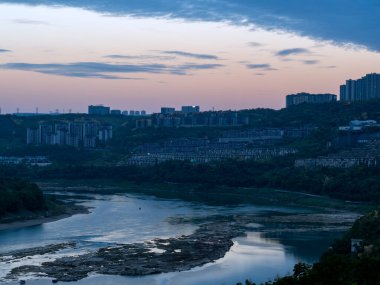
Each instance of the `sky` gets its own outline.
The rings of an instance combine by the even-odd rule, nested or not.
[[[350,78],[355,79],[372,72],[380,72],[380,2],[376,0],[211,0],[58,0],[54,1],[36,0],[0,1],[0,105],[2,113],[27,112],[49,112],[57,109],[61,112],[85,112],[89,104],[103,104],[114,109],[158,112],[161,106],[179,107],[183,105],[200,105],[202,110],[231,110],[264,107],[279,109],[285,106],[285,95],[301,92],[338,94],[340,85]]]

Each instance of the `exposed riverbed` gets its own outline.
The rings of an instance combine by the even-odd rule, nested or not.
[[[62,220],[27,228],[0,231],[0,281],[17,284],[20,279],[27,280],[28,284],[51,284],[51,280],[78,281],[74,284],[159,284],[175,284],[180,280],[182,284],[233,284],[245,278],[250,278],[257,282],[269,280],[276,276],[289,273],[297,261],[314,262],[334,238],[339,237],[358,216],[355,214],[342,212],[338,213],[322,213],[299,208],[261,207],[243,205],[230,207],[212,206],[175,200],[156,199],[150,196],[139,196],[123,194],[114,196],[91,195],[79,197],[84,206],[90,207],[90,214],[81,214]],[[71,270],[69,264],[76,264]],[[49,245],[57,245],[50,250]]]

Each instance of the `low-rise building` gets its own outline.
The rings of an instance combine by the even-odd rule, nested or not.
[[[186,114],[191,113],[199,113],[200,111],[200,106],[182,106],[181,108],[181,112]]]
[[[304,93],[300,93],[296,94],[286,95],[286,106],[287,108],[294,105],[297,105],[305,103],[316,104],[328,103],[337,101],[337,95],[331,94],[317,94]]]
[[[102,105],[90,105],[88,108],[88,114],[91,115],[109,115],[110,113],[110,107],[106,107]]]

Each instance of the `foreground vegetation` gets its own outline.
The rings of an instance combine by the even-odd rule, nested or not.
[[[277,279],[274,281],[265,283],[265,285],[375,285],[380,284],[380,218],[379,211],[375,211],[357,220],[351,229],[342,239],[335,241],[330,250],[321,257],[320,261],[312,265],[302,263],[296,264],[293,271],[293,275]],[[351,253],[351,239],[363,239],[362,246],[359,247],[357,253]],[[246,285],[255,285],[250,281],[246,281]]]
[[[127,181],[135,183],[149,182],[156,183],[201,184],[204,189],[213,188],[217,186],[261,188],[273,188],[319,195],[323,195],[344,200],[380,203],[380,179],[376,178],[380,176],[380,167],[360,167],[345,169],[338,169],[322,168],[314,169],[294,168],[291,158],[276,161],[248,161],[230,160],[201,165],[196,165],[186,161],[170,161],[154,166],[143,168],[132,166],[86,166],[82,165],[70,166],[54,166],[47,168],[34,168],[4,166],[0,168],[0,177],[26,177],[31,180],[55,179],[80,180],[104,179],[110,181]]]
[[[0,179],[0,218],[8,214],[14,214],[18,213],[22,211],[28,211],[33,212],[47,210],[47,203],[44,197],[42,192],[36,184],[30,183],[20,180],[10,180]]]
[[[0,179],[0,229],[6,229],[8,225],[15,226],[11,223],[35,222],[36,224],[80,213],[86,213],[87,209],[83,206],[77,205],[71,202],[63,201],[62,199],[58,200],[55,196],[48,195],[44,195],[42,191],[35,183],[31,183],[20,179]]]
[[[52,191],[86,193],[95,194],[110,195],[127,193],[129,194],[146,195],[164,199],[179,199],[184,201],[200,203],[215,206],[232,206],[246,204],[250,204],[258,206],[270,206],[277,207],[280,205],[284,207],[305,208],[324,212],[327,211],[344,211],[364,214],[374,209],[374,206],[370,203],[364,203],[350,202],[323,196],[311,195],[299,192],[286,191],[268,188],[233,187],[225,186],[218,186],[210,187],[202,184],[176,183],[135,182],[104,179],[76,180],[64,180],[60,179],[50,180],[37,180],[37,184],[46,192]]]

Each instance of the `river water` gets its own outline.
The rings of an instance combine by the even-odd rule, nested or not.
[[[78,246],[74,249],[66,249],[54,254],[49,254],[42,256],[33,256],[9,262],[0,262],[0,278],[4,277],[12,268],[24,265],[35,265],[63,256],[80,254],[111,245],[148,241],[158,237],[165,238],[191,234],[198,227],[190,223],[171,223],[170,221],[177,218],[189,218],[206,217],[218,215],[270,215],[274,213],[306,213],[310,210],[303,209],[242,205],[226,207],[205,205],[200,203],[193,203],[177,200],[170,200],[160,199],[150,196],[122,194],[110,196],[91,195],[86,198],[80,196],[80,202],[91,208],[89,214],[82,214],[54,222],[26,228],[0,231],[0,253],[46,245],[68,242],[75,242]],[[340,236],[342,232],[332,231],[279,231],[267,230],[266,225],[253,224],[246,237],[242,237],[234,239],[234,245],[224,258],[210,264],[184,272],[176,272],[137,278],[114,276],[103,276],[95,275],[74,283],[79,285],[96,284],[159,284],[172,285],[180,283],[186,285],[230,285],[248,278],[256,282],[262,282],[270,280],[279,275],[291,273],[294,264],[301,261],[310,263],[317,260],[322,252],[326,250],[333,239]],[[32,277],[22,277],[27,280],[27,284],[51,284],[51,280],[36,279]],[[9,284],[19,284],[13,281]]]

